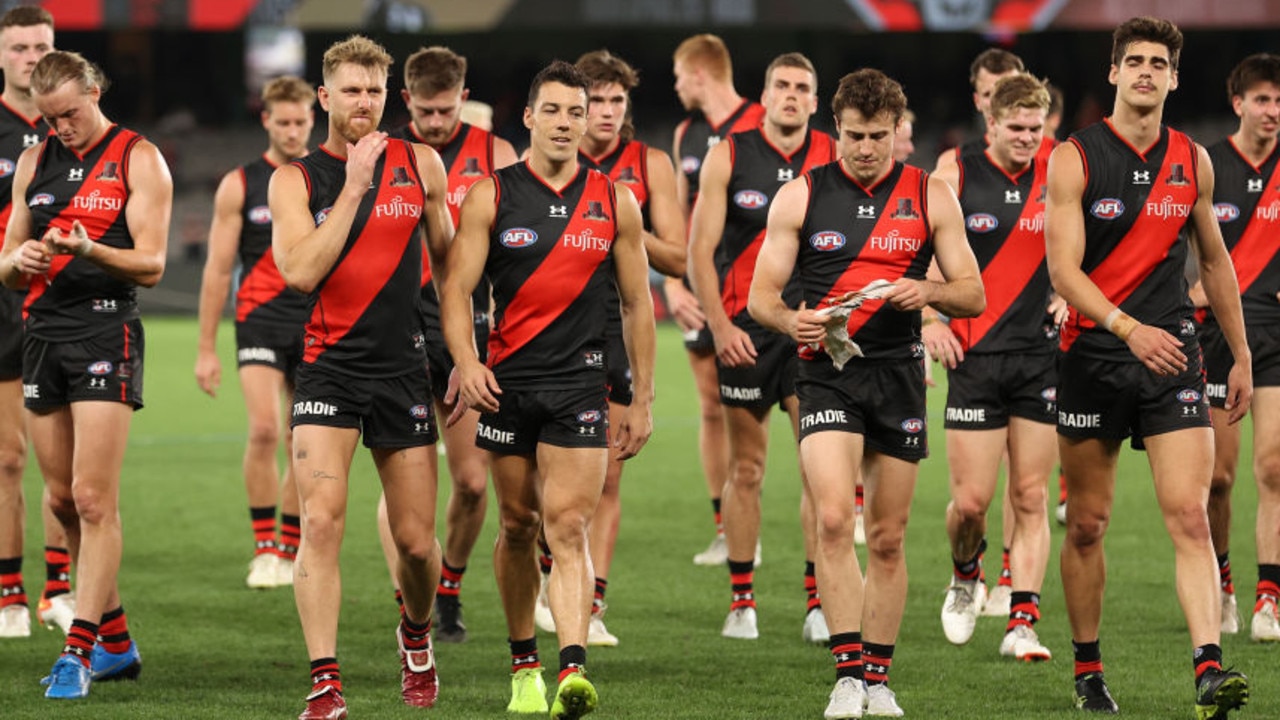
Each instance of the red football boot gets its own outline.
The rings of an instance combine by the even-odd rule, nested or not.
[[[434,707],[439,691],[439,681],[435,665],[433,648],[429,634],[426,647],[422,649],[406,650],[400,628],[397,626],[397,640],[402,669],[402,698],[407,705],[426,708]]]
[[[345,720],[348,716],[346,704],[340,691],[332,686],[325,686],[324,688],[306,697],[307,707],[299,716],[299,720]]]

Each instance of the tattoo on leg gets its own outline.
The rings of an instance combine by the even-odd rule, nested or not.
[[[302,564],[300,562],[297,566],[296,570],[298,577],[304,579],[309,577],[306,567]]]
[[[312,474],[312,478],[318,480],[338,480],[337,476],[322,470],[315,470]]]
[[[299,449],[296,454],[296,459],[302,460],[308,458],[308,453],[306,449]]]

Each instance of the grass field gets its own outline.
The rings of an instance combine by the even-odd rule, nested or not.
[[[86,701],[53,705],[37,686],[61,648],[62,634],[36,628],[30,640],[0,640],[0,718],[289,718],[297,715],[309,686],[307,659],[290,591],[249,591],[243,583],[252,542],[239,468],[244,421],[231,358],[232,332],[222,329],[225,383],[218,401],[200,395],[192,376],[197,333],[194,320],[154,319],[147,322],[146,408],[135,419],[122,489],[126,544],[120,587],[145,664],[140,682],[97,685]],[[757,642],[730,641],[718,636],[730,595],[725,570],[695,567],[689,559],[711,538],[712,525],[696,451],[696,399],[677,333],[668,325],[659,332],[659,386],[653,440],[624,476],[625,513],[610,585],[609,629],[621,638],[620,648],[591,650],[589,666],[601,694],[600,718],[820,718],[833,678],[831,656],[799,639],[804,605],[795,454],[785,422],[775,421],[763,520],[764,563],[757,574],[761,637]],[[1076,718],[1071,702],[1071,650],[1056,560],[1062,530],[1054,526],[1054,553],[1043,595],[1041,637],[1056,655],[1051,663],[1027,667],[997,656],[1004,621],[983,618],[969,646],[951,647],[942,635],[938,616],[950,567],[942,514],[948,497],[939,418],[944,390],[929,394],[935,454],[923,464],[907,544],[912,583],[892,677],[901,704],[911,718]],[[1174,593],[1172,551],[1156,509],[1145,459],[1127,450],[1122,461],[1113,525],[1108,541],[1110,578],[1102,640],[1111,690],[1128,718],[1191,718],[1193,698],[1189,641]],[[378,485],[366,452],[361,451],[352,476],[350,514],[343,558],[344,595],[339,654],[352,718],[411,718],[424,713],[400,705],[394,635],[396,611],[373,527]],[[503,717],[509,689],[506,633],[492,578],[490,552],[496,524],[491,513],[462,589],[470,642],[437,648],[443,695],[431,718]],[[1280,718],[1280,648],[1251,645],[1246,634],[1224,639],[1225,659],[1252,676],[1253,701],[1243,718]],[[1243,611],[1251,610],[1254,581],[1252,479],[1245,461],[1237,493],[1234,566]],[[41,590],[43,569],[35,504],[40,480],[33,466],[28,473],[27,590],[34,595]],[[550,683],[556,661],[554,637],[540,636]],[[993,517],[992,544],[998,546],[998,517]]]

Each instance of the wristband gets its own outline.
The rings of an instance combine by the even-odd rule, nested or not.
[[[1112,312],[1108,314],[1104,321],[1104,326],[1121,340],[1127,342],[1127,338],[1140,324],[1137,320],[1125,313],[1117,307]]]

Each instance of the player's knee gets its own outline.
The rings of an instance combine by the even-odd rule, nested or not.
[[[303,512],[303,531],[304,541],[311,547],[336,547],[340,544],[345,524],[345,518],[341,512],[330,508],[321,507],[315,502],[304,505]]]
[[[758,491],[763,483],[765,465],[764,458],[759,456],[734,458],[731,468],[730,479],[733,485],[739,489],[746,490]]]
[[[97,525],[118,517],[118,507],[115,496],[92,483],[77,483],[73,489],[75,511],[82,523]]]
[[[901,562],[904,556],[905,522],[883,520],[872,524],[867,529],[867,546],[869,559],[882,564],[893,564]]]
[[[477,470],[469,469],[456,473],[453,485],[453,499],[464,507],[469,508],[474,508],[483,506],[487,498],[487,475],[482,466]]]
[[[422,565],[428,562],[435,548],[435,542],[434,533],[418,531],[411,534],[405,534],[395,539],[397,551],[402,561],[410,565]]]
[[[280,440],[280,429],[275,423],[258,421],[250,421],[248,432],[248,443],[251,449],[274,453]]]
[[[1207,514],[1204,506],[1198,502],[1184,502],[1165,510],[1166,525],[1172,535],[1196,542],[1210,542],[1210,527]]]
[[[1260,487],[1273,492],[1280,492],[1280,453],[1270,453],[1255,458],[1254,465],[1255,477]]]
[[[1109,514],[1105,513],[1088,511],[1083,508],[1073,508],[1069,507],[1067,534],[1066,538],[1068,543],[1078,548],[1088,548],[1101,547],[1101,543],[1109,523]]]
[[[1011,488],[1010,497],[1014,510],[1019,516],[1026,517],[1045,515],[1046,511],[1048,496],[1046,483],[1043,478],[1038,478],[1036,482],[1024,483],[1020,486]]]
[[[20,483],[23,475],[26,463],[25,446],[16,444],[12,446],[0,446],[0,483],[11,482]]]
[[[573,544],[585,538],[591,519],[589,514],[578,509],[568,508],[547,513],[544,525],[544,531],[548,544],[554,548],[563,544]]]
[[[520,507],[504,506],[500,515],[500,531],[504,541],[508,546],[519,547],[529,547],[536,541],[542,522],[541,516],[537,511],[527,507]]]
[[[854,524],[854,514],[851,508],[824,507],[817,512],[817,526],[819,541],[824,544],[843,545],[851,546]]]
[[[952,512],[962,525],[969,525],[980,524],[984,522],[989,506],[988,500],[971,494],[957,493],[953,498],[951,505]]]

